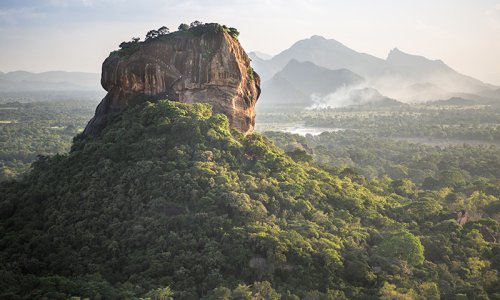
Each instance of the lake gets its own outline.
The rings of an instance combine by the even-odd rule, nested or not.
[[[342,128],[316,127],[308,127],[301,123],[256,123],[256,131],[260,132],[271,131],[279,131],[286,132],[303,136],[305,136],[308,134],[315,136],[320,134],[324,132],[336,132],[345,130]]]

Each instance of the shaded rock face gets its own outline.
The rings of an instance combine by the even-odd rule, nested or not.
[[[108,93],[97,107],[95,115],[89,122],[84,131],[85,135],[96,135],[104,128],[107,114],[119,111],[129,106],[146,101],[165,99],[187,103],[210,103],[215,113],[224,113],[229,119],[231,126],[247,134],[253,131],[255,123],[255,106],[260,93],[260,79],[250,66],[250,60],[238,41],[223,31],[208,31],[200,34],[194,34],[190,32],[178,32],[162,38],[138,44],[134,50],[126,49],[113,53],[103,62],[101,84]]]

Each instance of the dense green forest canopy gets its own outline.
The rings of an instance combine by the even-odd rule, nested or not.
[[[0,289],[4,298],[33,298],[66,299],[72,296],[109,299],[148,297],[154,299],[173,297],[180,299],[340,299],[344,298],[385,299],[487,299],[500,297],[500,246],[492,238],[499,229],[498,214],[500,210],[498,191],[487,186],[499,178],[493,169],[477,174],[467,166],[457,165],[484,182],[486,188],[476,184],[470,189],[462,189],[465,181],[442,182],[438,170],[427,174],[438,182],[431,187],[407,175],[394,180],[378,173],[371,177],[334,163],[335,155],[323,154],[313,159],[314,153],[329,146],[336,137],[328,135],[309,141],[296,136],[270,135],[288,154],[264,136],[257,134],[246,136],[230,129],[226,116],[212,114],[210,107],[202,104],[190,105],[166,101],[137,106],[110,117],[109,124],[98,138],[77,136],[69,153],[39,158],[25,178],[0,184]],[[456,210],[468,210],[470,219],[461,226],[456,220]],[[493,147],[480,155],[499,155]],[[393,146],[402,153],[412,146]],[[394,157],[387,155],[382,159],[393,165]],[[376,171],[380,162],[367,160]],[[290,150],[290,137],[297,139],[296,144]],[[364,163],[351,159],[361,169]]]
[[[95,110],[96,100],[89,99],[74,101],[66,100],[46,101],[55,95],[45,95],[39,92],[35,98],[42,97],[43,101],[33,102],[22,102],[18,100],[30,100],[29,95],[21,97],[17,94],[11,98],[0,94],[0,181],[12,179],[20,176],[29,169],[32,162],[36,160],[38,155],[53,155],[59,153],[66,153],[70,148],[72,138],[83,129]],[[10,100],[2,103],[2,99]]]
[[[294,123],[301,123],[309,127],[335,128],[358,131],[380,137],[400,139],[408,139],[413,142],[424,143],[431,141],[444,142],[454,141],[460,143],[483,143],[500,146],[500,105],[478,105],[444,106],[432,104],[415,104],[390,107],[356,106],[351,106],[333,109],[313,110],[296,113],[262,113],[258,115],[258,125],[265,130],[271,129],[267,124]]]

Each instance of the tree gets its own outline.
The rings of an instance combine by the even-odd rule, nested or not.
[[[173,291],[169,288],[171,287],[166,287],[164,288],[158,288],[147,293],[145,299],[152,300],[173,300]]]
[[[260,299],[273,300],[281,299],[281,295],[274,290],[271,284],[267,281],[262,281],[264,282],[255,282],[252,286],[252,291],[253,295],[252,299],[256,299],[256,300]]]
[[[391,185],[394,190],[395,193],[401,196],[408,197],[415,194],[416,185],[410,180],[408,179],[400,179],[392,182]]]
[[[190,27],[188,24],[182,23],[178,26],[178,30],[181,31],[187,31],[191,28]]]
[[[136,37],[134,37],[128,42],[124,42],[120,43],[119,47],[122,49],[125,49],[131,47],[131,46],[139,43],[140,38]]]
[[[449,168],[451,169],[444,170],[440,172],[439,177],[439,182],[442,186],[449,187],[453,187],[462,186],[466,184],[466,179],[463,173],[460,169],[456,168]]]
[[[197,21],[192,22],[190,25],[191,29],[192,28],[203,25],[203,23],[199,21],[195,20]]]
[[[252,299],[252,291],[250,286],[248,285],[243,284],[239,284],[232,292],[233,299],[242,299],[240,300],[248,299],[248,300]]]
[[[401,259],[407,261],[410,265],[417,266],[422,264],[424,260],[424,248],[420,241],[420,239],[408,231],[404,231],[399,233],[395,234],[384,240],[382,242],[377,249],[378,254],[383,256],[397,259]]]
[[[119,44],[119,48],[124,49],[128,47],[129,43],[130,42],[123,42]]]
[[[240,34],[238,30],[236,28],[230,27],[229,29],[228,27],[228,32],[234,39],[238,39],[239,34]]]
[[[413,290],[411,290],[407,293],[405,293],[405,291],[398,290],[398,288],[393,284],[387,283],[389,282],[384,282],[384,285],[380,288],[379,293],[379,299],[390,300],[394,299],[403,300],[409,300],[414,299],[413,294]]]
[[[158,35],[158,36],[162,36],[168,34],[169,32],[169,28],[165,26],[160,27],[157,31]]]
[[[433,282],[424,282],[419,285],[418,290],[419,288],[419,294],[425,298],[425,299],[436,300],[440,299],[440,295],[439,288],[437,284]]]
[[[146,35],[145,41],[146,39],[146,41],[158,37],[159,34],[157,30],[150,30]]]
[[[288,154],[293,160],[297,162],[301,161],[306,162],[312,162],[313,159],[311,155],[310,155],[304,150],[300,149],[296,149],[290,152],[287,152],[287,156]]]

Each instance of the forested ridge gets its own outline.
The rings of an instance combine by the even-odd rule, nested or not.
[[[72,297],[99,299],[169,298],[188,299],[493,299],[500,298],[500,245],[489,237],[499,232],[498,215],[500,203],[496,189],[456,190],[454,185],[441,184],[438,171],[419,178],[435,178],[437,185],[427,187],[404,176],[398,179],[382,178],[367,179],[359,172],[344,168],[331,168],[332,155],[323,154],[324,161],[313,160],[305,150],[284,152],[266,137],[256,134],[245,136],[231,129],[225,116],[212,114],[210,106],[204,104],[188,105],[164,100],[133,107],[120,114],[111,115],[105,128],[99,137],[76,135],[70,153],[38,158],[25,178],[0,183],[0,297],[8,299],[65,299]],[[456,219],[457,208],[475,213],[461,226]],[[484,180],[492,185],[495,174]],[[325,148],[330,142],[318,140]],[[393,157],[385,158],[392,165]]]

